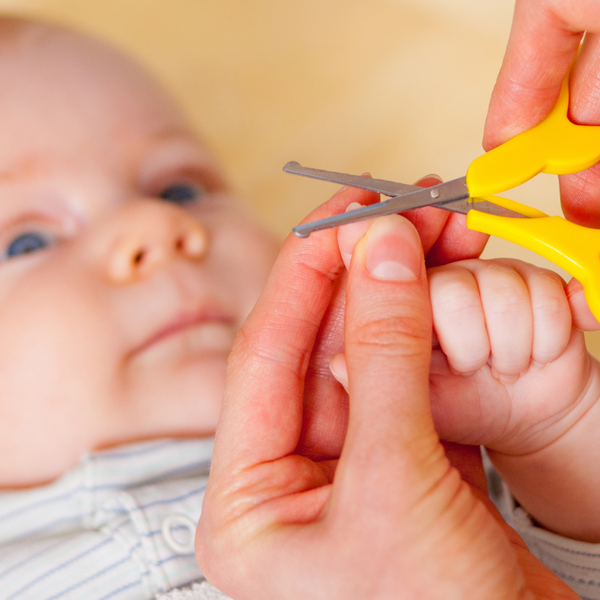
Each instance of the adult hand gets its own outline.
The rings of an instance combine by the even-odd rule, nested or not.
[[[479,257],[489,236],[466,228],[466,217],[462,214],[439,209],[431,206],[404,212],[403,216],[413,224],[419,233],[427,266],[432,267],[460,260]],[[436,175],[427,175],[414,184],[423,187],[430,187],[443,181]],[[339,228],[340,233],[348,228]]]
[[[570,96],[569,117],[578,124],[600,125],[600,0],[516,0],[513,24],[504,60],[491,100],[484,136],[484,149],[489,150],[538,123],[550,112],[558,97],[562,83],[572,65],[584,33],[585,39],[574,66],[570,82]],[[584,225],[600,227],[600,167],[597,165],[583,172],[559,177],[563,210],[567,218]]]
[[[342,310],[337,281],[343,265],[334,232],[328,231],[305,240],[287,239],[263,295],[238,336],[231,356],[211,475],[196,539],[199,565],[210,581],[237,600],[304,598],[318,599],[457,598],[483,599],[576,598],[574,594],[530,554],[516,534],[494,513],[485,493],[485,482],[475,449],[442,446],[433,425],[428,399],[431,326],[426,276],[420,242],[414,228],[399,215],[376,220],[354,250],[346,293],[345,346],[349,379],[349,397],[329,374],[324,358],[335,355],[336,333]],[[363,194],[354,191],[338,195],[310,217],[321,218],[338,212]],[[309,415],[329,413],[315,428]],[[320,404],[328,406],[325,412],[306,410]]]

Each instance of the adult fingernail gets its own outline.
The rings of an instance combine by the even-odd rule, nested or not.
[[[414,281],[419,277],[422,265],[422,251],[419,236],[410,222],[398,215],[392,215],[375,220],[366,234],[366,268],[375,277],[382,280],[403,282]]]

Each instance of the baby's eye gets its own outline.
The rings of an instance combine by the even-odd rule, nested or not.
[[[38,232],[30,231],[32,232],[26,232],[13,239],[8,245],[4,257],[6,259],[41,250],[51,245],[52,241],[48,235]]]
[[[207,192],[204,188],[198,184],[177,183],[167,186],[160,192],[159,197],[165,201],[180,205],[189,204],[197,201]]]

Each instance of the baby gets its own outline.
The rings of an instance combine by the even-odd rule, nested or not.
[[[199,142],[165,93],[135,65],[102,44],[59,28],[12,19],[0,20],[0,166],[0,226],[2,245],[0,272],[0,340],[5,346],[0,363],[0,512],[0,598],[85,598],[146,599],[202,578],[193,553],[193,534],[200,510],[223,389],[227,357],[236,332],[257,298],[277,251],[275,242],[236,203],[209,151]],[[585,525],[595,518],[594,461],[580,460],[582,445],[593,454],[593,426],[600,392],[597,365],[586,353],[581,332],[571,328],[571,311],[560,279],[521,263],[471,261],[434,269],[430,274],[435,325],[440,347],[432,366],[432,403],[438,429],[446,439],[489,446],[492,458],[523,506],[544,525],[566,535],[597,541],[598,533]],[[515,301],[502,305],[495,300],[498,288]],[[343,359],[331,363],[343,382]],[[572,476],[567,491],[557,484]],[[342,256],[351,255],[341,236]]]
[[[5,18],[0,21],[0,341],[0,487],[0,598],[145,598],[201,578],[193,553],[193,536],[200,509],[223,387],[227,357],[236,332],[256,300],[278,249],[274,239],[247,214],[233,196],[209,150],[195,136],[177,108],[155,82],[136,65],[100,43],[57,27]]]
[[[597,598],[600,584],[600,485],[598,432],[600,428],[600,363],[587,352],[582,329],[599,329],[585,302],[578,282],[572,281],[566,288],[558,276],[517,261],[486,261],[473,260],[430,271],[429,277],[435,327],[441,350],[434,350],[430,374],[432,411],[440,437],[460,443],[484,445],[491,460],[507,486],[503,502],[509,520],[537,557],[584,598]]]

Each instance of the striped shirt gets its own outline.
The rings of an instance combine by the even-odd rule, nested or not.
[[[501,479],[484,452],[483,456],[490,496],[505,519],[521,536],[531,552],[546,566],[575,591],[582,600],[600,600],[600,544],[585,542],[564,537],[542,528],[518,503],[507,486]]]
[[[213,443],[211,439],[174,440],[165,439],[128,445],[83,456],[79,465],[54,482],[30,489],[0,492],[0,600],[144,600],[202,579],[193,551],[194,534],[206,485]]]

